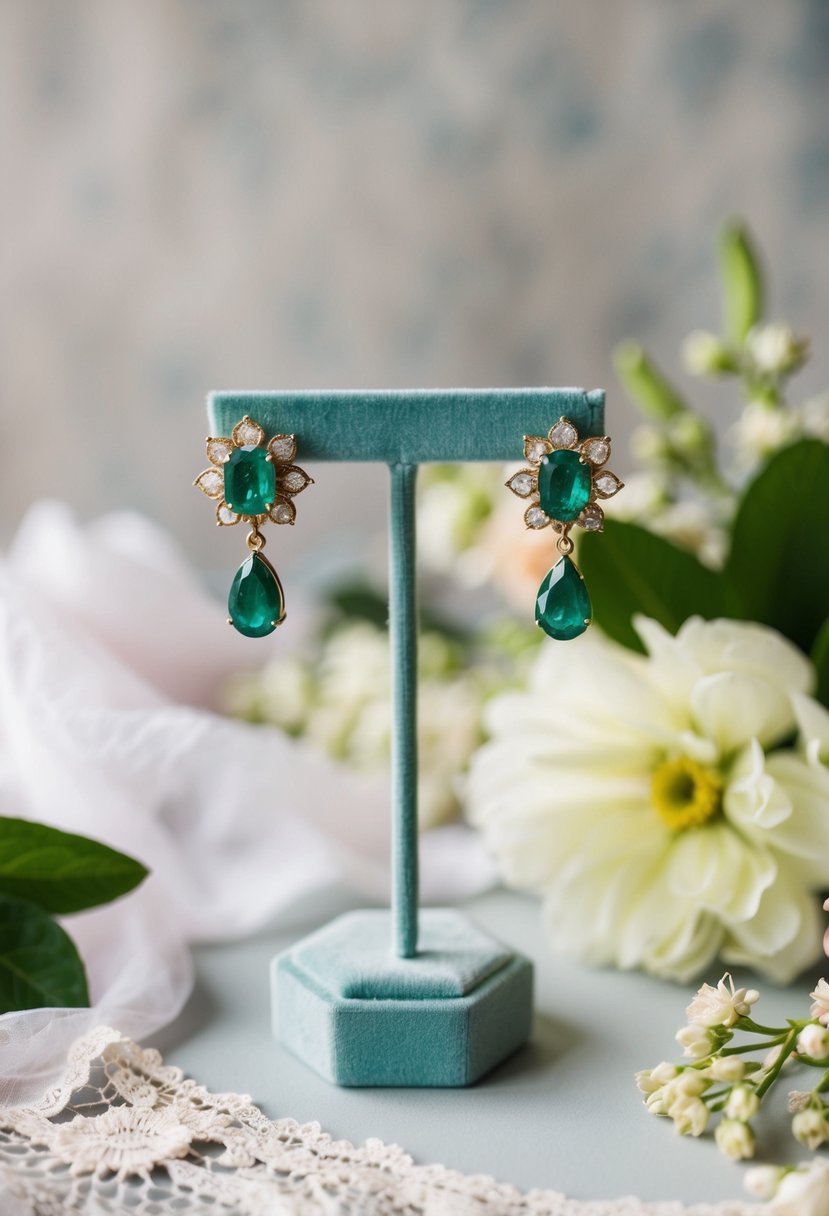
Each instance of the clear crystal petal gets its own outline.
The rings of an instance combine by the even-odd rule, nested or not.
[[[230,509],[223,500],[217,504],[216,515],[217,523],[222,526],[231,526],[238,523],[241,517]]]
[[[601,466],[609,459],[611,447],[609,437],[593,437],[585,440],[581,447],[581,452],[590,463],[597,466]]]
[[[297,450],[296,436],[292,435],[281,434],[273,437],[268,444],[268,449],[275,462],[279,464],[289,464],[294,460]]]
[[[268,515],[272,522],[279,524],[286,524],[293,525],[296,517],[296,509],[293,503],[287,498],[281,496],[277,496],[269,511]]]
[[[531,464],[536,465],[540,462],[540,460],[552,450],[552,446],[548,438],[541,436],[524,436],[524,453],[526,458]]]
[[[584,509],[576,521],[579,526],[588,531],[603,531],[604,514],[601,508],[595,503],[590,503]]]
[[[225,463],[229,457],[233,449],[233,442],[230,438],[222,437],[208,437],[206,445],[206,451],[207,457],[214,465],[221,465]]]
[[[578,431],[574,424],[566,417],[562,417],[550,430],[549,438],[554,449],[572,449],[578,444]]]
[[[606,499],[611,497],[617,493],[623,488],[623,484],[619,478],[610,470],[603,470],[595,477],[594,486],[599,496]]]
[[[261,426],[246,415],[234,428],[232,434],[233,444],[238,447],[257,446],[264,442],[265,434]]]
[[[292,495],[296,495],[306,488],[312,481],[308,474],[298,466],[277,467],[277,480],[279,490]]]
[[[524,518],[526,526],[531,529],[538,529],[546,527],[551,523],[550,519],[542,509],[536,505],[532,505],[525,511]]]
[[[215,467],[211,467],[201,473],[193,483],[197,487],[210,498],[220,498],[224,491],[224,480],[222,470]]]
[[[535,488],[535,475],[534,470],[524,469],[515,473],[505,484],[515,495],[521,498],[528,498]]]

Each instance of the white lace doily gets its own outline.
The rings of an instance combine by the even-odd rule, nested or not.
[[[133,1213],[137,1216],[191,1216],[208,1212],[225,1216],[318,1216],[708,1216],[761,1216],[766,1207],[738,1202],[716,1205],[650,1204],[631,1198],[615,1201],[580,1202],[551,1191],[522,1192],[486,1177],[464,1175],[437,1165],[416,1165],[401,1148],[372,1139],[359,1147],[332,1139],[315,1123],[301,1125],[290,1119],[271,1121],[243,1094],[213,1094],[176,1068],[165,1065],[158,1051],[146,1050],[109,1028],[100,1028],[74,1044],[63,1081],[33,1106],[0,1111],[0,1179],[3,1216],[55,1216]]]

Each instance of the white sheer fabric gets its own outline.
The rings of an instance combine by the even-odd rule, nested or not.
[[[244,935],[285,909],[298,897],[328,884],[345,883],[375,898],[388,892],[388,782],[362,779],[278,732],[229,720],[207,709],[222,677],[246,664],[262,662],[265,651],[228,630],[220,606],[204,594],[167,537],[137,515],[114,516],[81,529],[60,504],[41,504],[27,518],[0,576],[0,814],[30,818],[99,839],[141,859],[152,872],[140,889],[113,905],[65,920],[88,966],[93,1009],[14,1012],[0,1017],[0,1105],[32,1102],[57,1076],[71,1043],[103,1021],[138,1039],[174,1018],[188,995],[192,977],[187,942]],[[425,898],[450,900],[491,883],[492,871],[475,838],[457,826],[430,833],[421,848]]]

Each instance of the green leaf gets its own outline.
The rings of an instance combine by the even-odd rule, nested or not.
[[[656,620],[673,634],[688,617],[695,614],[711,619],[725,614],[725,597],[722,582],[718,575],[701,564],[693,554],[633,523],[607,520],[603,537],[585,537],[579,549],[579,563],[591,597],[596,622],[608,635],[629,648],[641,651],[643,647],[632,625],[633,614],[641,613]]]
[[[733,526],[731,548],[724,573],[729,585],[730,615],[769,624],[809,654],[829,611],[829,564],[827,560],[825,530],[829,521],[829,446],[818,440],[804,440],[777,452],[744,492]]]
[[[718,248],[722,295],[723,322],[726,334],[731,341],[741,344],[752,326],[760,320],[763,312],[763,281],[758,259],[747,229],[739,221],[727,225],[722,229],[719,238]]]
[[[614,364],[619,379],[628,395],[644,415],[657,421],[666,421],[678,413],[688,411],[688,405],[679,393],[670,383],[638,343],[625,341],[614,350]]]
[[[816,672],[817,682],[815,695],[825,706],[829,707],[829,615],[818,633],[813,647],[811,656]]]
[[[89,1005],[89,995],[84,967],[74,944],[61,927],[43,910],[26,901],[0,897],[0,1013],[43,1007],[79,1007]]]
[[[0,894],[30,900],[52,913],[69,913],[106,903],[133,889],[147,876],[147,870],[141,863],[98,842],[35,822],[0,816]]]

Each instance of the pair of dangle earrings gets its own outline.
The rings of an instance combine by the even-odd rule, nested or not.
[[[593,436],[580,441],[577,427],[568,417],[561,417],[550,429],[547,436],[524,436],[524,454],[529,466],[512,475],[505,485],[519,498],[531,500],[523,517],[529,530],[539,530],[550,526],[558,534],[556,544],[560,557],[542,581],[536,601],[535,621],[547,635],[556,640],[570,640],[584,632],[592,620],[592,606],[582,575],[570,556],[575,545],[569,534],[574,525],[595,533],[603,530],[604,514],[597,500],[610,498],[623,488],[623,482],[605,466],[610,456],[611,443],[608,436]]]
[[[251,527],[246,539],[249,555],[236,572],[228,597],[228,622],[246,637],[263,637],[273,632],[286,618],[284,592],[277,572],[262,552],[267,542],[260,529],[266,522],[294,525],[296,514],[294,498],[314,480],[294,462],[297,449],[296,436],[286,434],[275,435],[266,445],[264,429],[247,415],[233,429],[231,437],[207,437],[206,453],[211,465],[196,478],[194,485],[216,502],[216,522],[218,526],[232,526],[244,521]]]

